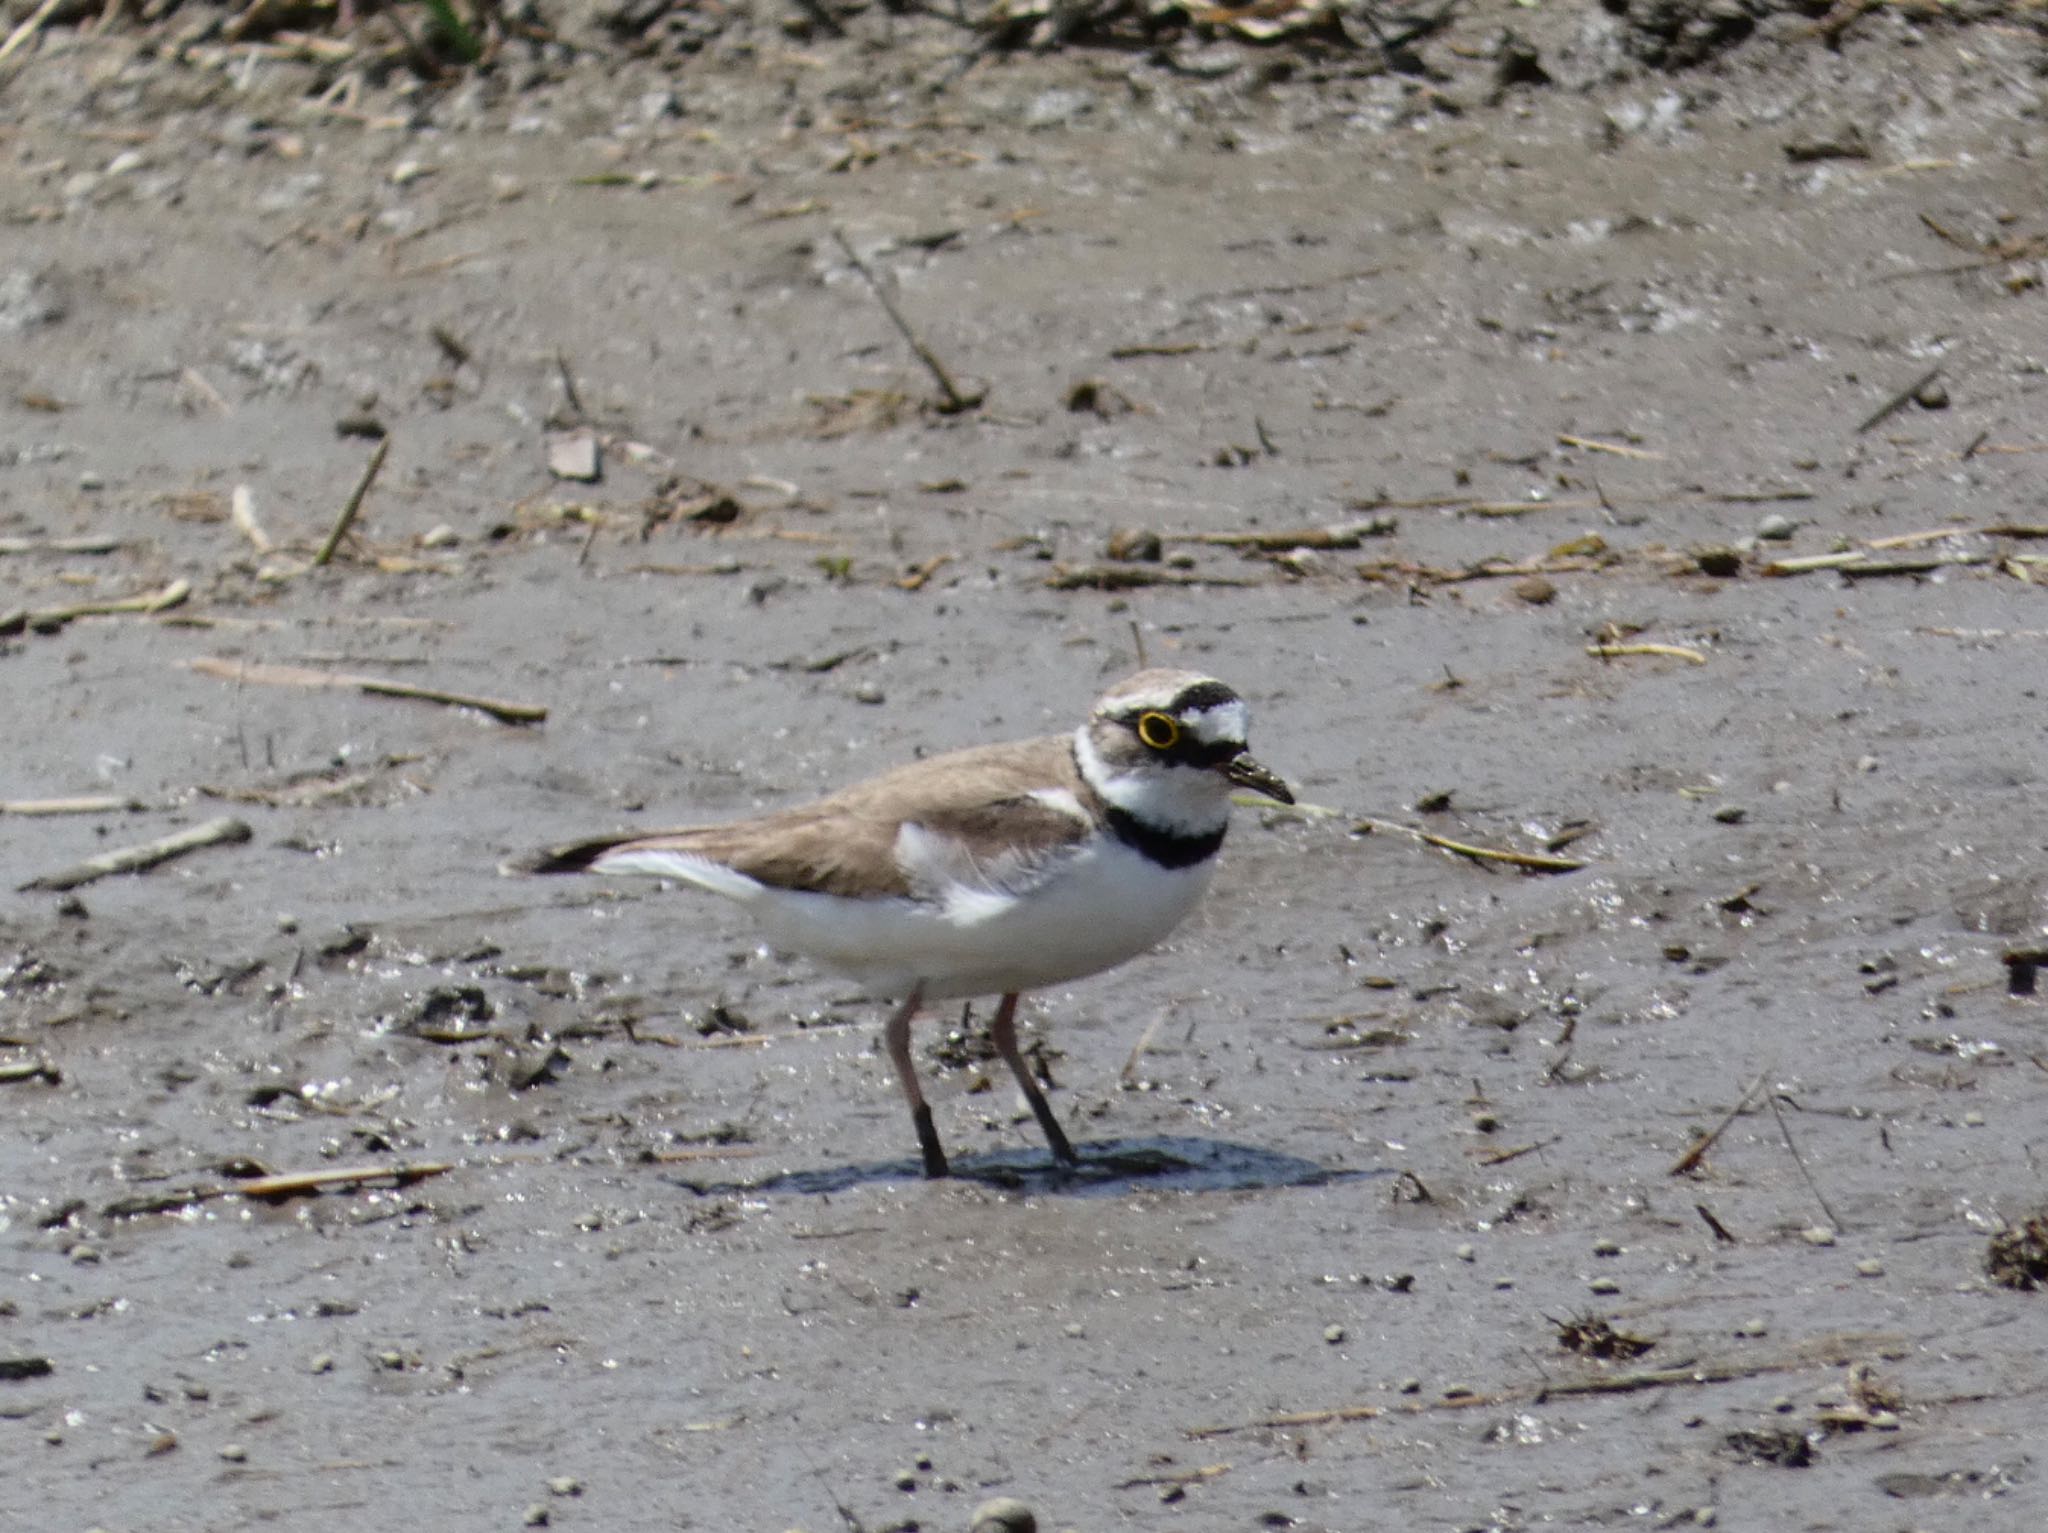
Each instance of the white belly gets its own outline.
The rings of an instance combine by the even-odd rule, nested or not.
[[[1214,868],[1213,858],[1186,869],[1165,869],[1117,842],[1107,840],[1075,859],[1059,876],[1020,897],[974,895],[941,908],[899,900],[868,901],[769,889],[749,901],[772,944],[852,976],[877,995],[904,996],[921,983],[926,999],[1019,992],[1067,982],[1113,967],[1151,948],[1180,923],[1199,901]]]

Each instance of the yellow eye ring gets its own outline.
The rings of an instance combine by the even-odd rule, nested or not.
[[[1137,721],[1136,728],[1140,740],[1148,747],[1157,751],[1171,750],[1180,742],[1181,728],[1177,720],[1165,713],[1153,711],[1141,714]]]

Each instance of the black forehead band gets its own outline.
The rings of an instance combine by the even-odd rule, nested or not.
[[[1240,701],[1236,693],[1225,684],[1212,680],[1204,680],[1189,687],[1177,695],[1168,711],[1178,714],[1202,711]]]

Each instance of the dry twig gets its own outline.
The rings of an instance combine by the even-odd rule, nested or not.
[[[296,666],[275,665],[213,657],[199,657],[185,662],[190,669],[219,679],[245,683],[353,690],[368,694],[412,699],[479,710],[505,723],[524,724],[543,722],[549,714],[546,707],[448,691],[387,678],[344,672],[331,672]]]
[[[35,878],[18,886],[23,891],[65,891],[113,874],[143,871],[206,846],[247,842],[253,833],[247,823],[230,818],[218,818],[149,842],[104,853],[63,870]]]

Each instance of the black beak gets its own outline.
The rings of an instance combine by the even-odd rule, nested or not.
[[[1284,804],[1293,805],[1296,801],[1294,795],[1283,779],[1263,766],[1248,754],[1240,753],[1223,765],[1221,770],[1229,781]]]

